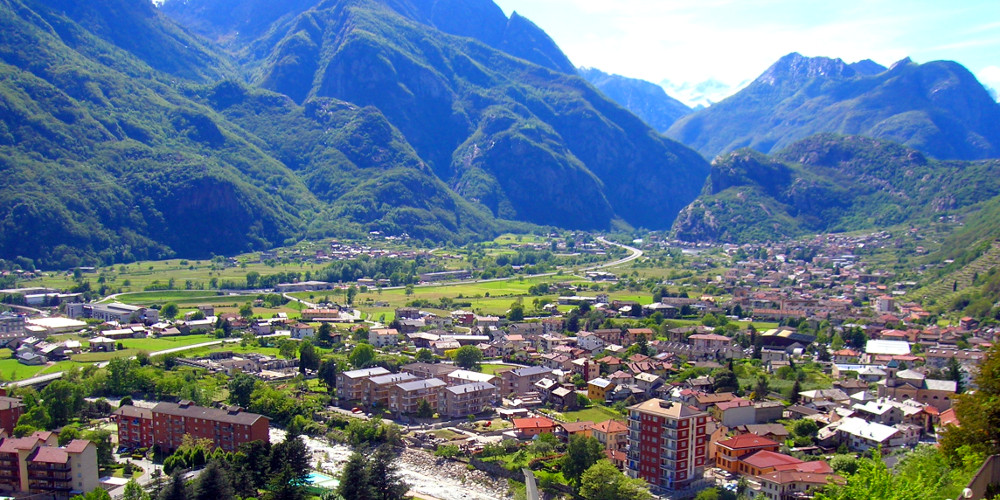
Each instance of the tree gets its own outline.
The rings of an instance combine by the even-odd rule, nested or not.
[[[791,404],[796,404],[800,401],[801,397],[800,393],[802,390],[801,383],[796,379],[791,389],[791,393],[789,396],[789,400]]]
[[[161,491],[157,497],[157,500],[187,500],[189,496],[186,483],[183,478],[183,474],[178,470],[171,474],[170,479],[166,487]]]
[[[237,405],[243,408],[248,408],[251,403],[251,395],[256,387],[257,381],[255,378],[242,372],[237,372],[229,381],[228,386],[230,403]]]
[[[570,439],[567,449],[567,453],[562,460],[562,471],[567,480],[579,486],[582,474],[604,456],[603,452],[604,448],[597,439],[589,436],[573,435]]]
[[[720,369],[713,376],[713,389],[715,393],[726,392],[736,392],[739,387],[738,379],[733,371],[728,369]]]
[[[435,414],[434,410],[428,401],[424,399],[420,399],[418,402],[416,416],[419,418],[431,418]]]
[[[483,352],[478,347],[471,345],[467,345],[459,348],[455,354],[455,364],[463,369],[472,370],[478,370],[483,359]]]
[[[163,305],[160,311],[160,315],[167,319],[173,319],[177,317],[179,310],[177,304],[173,303],[167,303]]]
[[[754,387],[754,400],[758,401],[765,399],[770,391],[769,384],[767,377],[763,376],[759,376],[756,383]]]
[[[511,305],[506,316],[508,321],[522,321],[524,318],[524,308],[522,302],[516,302]]]
[[[390,445],[381,445],[374,453],[368,466],[369,470],[368,476],[371,482],[375,500],[402,500],[409,489],[409,485],[403,481],[399,473],[395,455]]]
[[[417,362],[434,362],[434,355],[430,350],[425,348],[420,348],[417,352],[415,357]]]
[[[980,364],[975,379],[978,390],[956,396],[953,406],[957,418],[960,422],[960,426],[948,426],[942,431],[941,450],[953,465],[961,464],[963,456],[960,450],[965,450],[986,456],[1000,453],[1000,345],[996,345],[989,349]]]
[[[645,482],[640,479],[630,479],[625,476],[612,464],[606,460],[599,460],[584,472],[581,479],[579,493],[584,500],[649,500],[653,499]]]
[[[370,486],[369,473],[365,456],[355,450],[350,456],[343,468],[337,492],[343,499],[362,500],[373,500],[375,496]]]
[[[332,327],[328,322],[323,322],[317,330],[316,335],[316,340],[319,345],[324,346],[330,346],[332,342]]]
[[[337,363],[335,359],[331,358],[325,358],[321,361],[317,371],[317,375],[321,383],[327,387],[328,392],[332,393],[336,387]]]
[[[79,427],[72,425],[65,425],[59,433],[58,438],[58,443],[60,446],[64,446],[73,440],[80,438],[81,434]]]
[[[111,442],[111,433],[109,430],[102,429],[98,430],[94,430],[84,433],[83,438],[90,441],[96,445],[97,449],[97,458],[99,468],[105,468],[114,463],[113,450],[113,446]]]
[[[364,368],[370,365],[374,361],[376,356],[374,348],[368,344],[358,344],[351,352],[349,356],[349,360],[352,366],[356,368]]]
[[[289,339],[281,339],[278,343],[279,355],[287,359],[291,359],[296,357],[296,353],[299,347],[298,343],[293,340]]]
[[[641,333],[636,337],[637,353],[647,356],[650,354],[649,349],[648,340],[645,334]]]
[[[219,460],[211,460],[198,477],[193,489],[193,494],[192,498],[196,500],[230,500],[235,498],[228,475]]]
[[[251,304],[247,302],[239,308],[239,314],[243,319],[248,320],[252,318],[254,313]]]
[[[353,305],[354,300],[358,293],[358,289],[355,285],[351,285],[347,290],[346,295],[346,300],[348,305]]]
[[[101,488],[97,488],[83,495],[78,495],[74,496],[71,500],[112,500],[111,496],[105,489]]]
[[[956,382],[956,393],[960,394],[964,392],[963,381],[961,366],[956,357],[953,356],[949,359],[947,367],[947,373],[948,379]]]
[[[134,478],[128,481],[125,486],[122,498],[122,500],[150,500],[150,495],[138,484]]]
[[[299,368],[301,373],[305,374],[307,370],[314,370],[318,369],[320,361],[318,353],[312,343],[308,340],[303,340],[299,347],[299,355],[300,359]]]

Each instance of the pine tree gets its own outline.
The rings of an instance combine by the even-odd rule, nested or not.
[[[408,485],[402,480],[395,462],[395,455],[390,445],[383,445],[376,450],[368,465],[368,475],[375,500],[402,500],[409,489]]]
[[[193,497],[196,500],[230,500],[235,498],[227,473],[219,461],[211,460],[199,476],[194,488]]]
[[[374,500],[375,497],[369,485],[369,472],[366,459],[361,453],[353,452],[345,464],[341,474],[340,483],[337,491],[339,495],[346,499],[359,500]]]
[[[178,471],[171,475],[170,480],[166,488],[161,491],[156,500],[187,500],[189,497],[186,484],[182,476],[181,472]]]

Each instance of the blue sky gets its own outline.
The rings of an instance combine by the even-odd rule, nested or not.
[[[543,27],[575,64],[651,81],[698,82],[713,78],[731,85],[756,77],[781,56],[795,51],[807,56],[838,57],[848,62],[869,58],[886,66],[907,56],[920,63],[940,59],[954,60],[966,66],[986,84],[1000,89],[1000,0],[822,0],[494,0],[509,15],[514,10]]]

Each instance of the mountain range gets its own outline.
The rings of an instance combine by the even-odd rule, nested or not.
[[[1000,160],[960,161],[938,161],[914,149],[889,141],[858,136],[819,134],[797,142],[769,156],[746,147],[719,157],[712,163],[712,171],[698,199],[683,210],[672,226],[677,238],[690,241],[714,241],[740,243],[783,239],[817,233],[875,229],[903,223],[918,223],[946,213],[961,213],[982,203],[996,204],[1000,190]]]
[[[839,59],[808,57],[793,53],[782,58],[745,88],[723,101],[679,119],[666,133],[710,158],[744,147],[767,153],[779,151],[797,141],[818,133],[857,135],[890,140],[915,148],[936,158],[973,160],[1000,157],[1000,107],[970,72],[959,64],[948,61],[935,61],[919,65],[905,58],[887,69],[869,60],[849,64]]]
[[[590,86],[546,34],[520,15],[505,16],[492,1],[426,0],[261,1],[168,1],[159,9],[144,1],[0,0],[0,166],[5,174],[0,182],[0,258],[28,257],[44,268],[173,256],[200,257],[265,248],[307,237],[362,234],[373,230],[435,240],[465,241],[536,224],[592,229],[626,226],[667,227],[681,208],[694,199],[710,167],[697,153],[664,137]]]

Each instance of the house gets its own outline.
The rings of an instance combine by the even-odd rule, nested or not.
[[[845,480],[836,474],[820,473],[810,473],[791,470],[772,472],[758,477],[761,487],[758,494],[769,500],[790,500],[794,498],[810,498],[809,491],[823,488],[831,482],[841,483]]]
[[[897,428],[874,422],[870,422],[854,417],[848,417],[839,421],[836,430],[838,437],[853,451],[863,452],[867,449],[881,447],[886,451],[903,445],[905,441],[903,433]]]
[[[574,435],[591,436],[591,429],[594,424],[592,421],[578,421],[576,422],[559,422],[557,432],[564,441],[568,441],[569,438]]]
[[[532,417],[528,418],[517,418],[513,419],[513,424],[515,432],[520,438],[530,438],[537,435],[545,433],[554,433],[556,429],[556,425],[553,420],[543,417]]]
[[[310,325],[303,323],[298,323],[291,325],[290,330],[291,334],[291,338],[298,339],[304,339],[313,337],[315,334],[315,329]]]
[[[790,433],[784,425],[775,423],[771,424],[752,424],[736,427],[735,430],[740,433],[744,434],[748,433],[753,434],[773,440],[777,442],[783,442],[789,437]]]
[[[659,386],[663,384],[664,380],[654,373],[645,372],[634,375],[634,380],[636,385],[645,392],[646,395],[652,395]]]
[[[710,413],[725,427],[734,427],[744,425],[756,423],[756,414],[754,402],[740,398],[734,398],[734,399],[717,403],[711,408]]]
[[[501,373],[502,385],[502,393],[504,396],[514,394],[519,396],[527,393],[533,390],[533,384],[551,374],[553,370],[543,367],[535,366],[533,367],[527,367],[506,371]]]
[[[625,451],[628,440],[628,429],[625,424],[617,420],[607,420],[591,426],[591,436],[597,439],[607,450]]]
[[[716,466],[733,473],[740,473],[740,460],[759,451],[769,451],[777,453],[780,447],[779,443],[773,440],[753,434],[742,434],[716,443]]]
[[[610,390],[614,389],[615,384],[609,380],[604,378],[597,378],[587,382],[587,397],[593,401],[605,401]]]
[[[388,346],[394,346],[398,344],[399,340],[399,331],[393,328],[387,329],[371,329],[369,332],[369,343],[375,347],[380,348]]]
[[[566,387],[559,387],[552,390],[550,394],[550,402],[554,408],[560,409],[562,411],[567,411],[576,409],[579,405],[579,401],[578,394],[573,390]]]
[[[607,343],[593,332],[581,331],[577,335],[577,346],[591,352],[596,352],[602,350]]]

